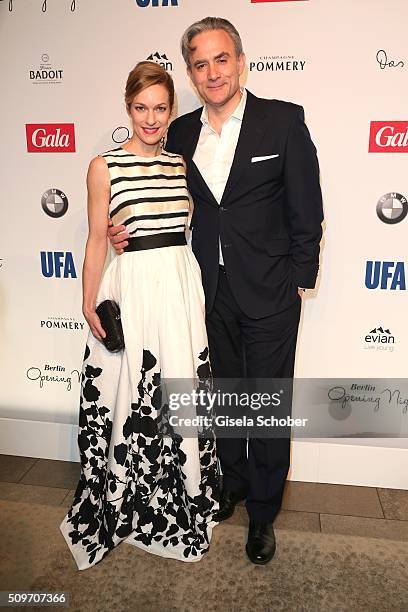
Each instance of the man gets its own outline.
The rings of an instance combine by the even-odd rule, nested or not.
[[[314,287],[318,271],[319,249],[323,216],[316,151],[304,122],[303,108],[290,103],[257,98],[248,91],[240,89],[239,80],[246,64],[240,36],[232,24],[224,19],[208,17],[190,26],[183,36],[181,45],[189,76],[205,104],[203,108],[176,119],[170,126],[166,148],[170,152],[181,153],[186,161],[188,185],[195,204],[193,220],[192,247],[200,265],[206,298],[207,324],[212,369],[215,378],[292,378],[302,291]],[[280,509],[290,458],[290,439],[249,439],[235,439],[219,439],[217,446],[223,474],[223,490],[217,519],[221,521],[231,517],[238,501],[245,499],[250,522],[246,552],[253,563],[264,564],[272,559],[276,546],[272,522]],[[124,227],[109,231],[119,253],[125,237],[115,235]]]

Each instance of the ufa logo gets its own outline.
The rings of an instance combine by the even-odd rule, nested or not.
[[[74,124],[26,124],[27,151],[35,153],[39,152],[44,153],[75,152],[75,137]]]
[[[41,267],[43,276],[47,278],[55,277],[58,278],[77,278],[72,252],[40,252],[41,260]]]
[[[166,6],[178,6],[178,0],[136,0],[137,7],[138,6],[144,8],[149,6],[149,5],[153,7]]]
[[[371,121],[370,128],[369,152],[384,153],[394,152],[397,153],[408,153],[408,121],[387,121],[389,122]]]
[[[397,290],[406,290],[406,283],[404,262],[378,261],[367,261],[366,266],[365,285],[368,289]]]
[[[260,3],[277,2],[296,1],[307,1],[305,0],[251,0],[251,3]]]

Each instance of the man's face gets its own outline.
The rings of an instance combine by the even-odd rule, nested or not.
[[[209,106],[220,108],[229,102],[239,90],[239,79],[244,69],[245,63],[244,53],[237,57],[233,40],[224,30],[213,30],[197,34],[191,41],[190,45],[193,50],[190,54],[190,65],[188,73],[199,94]]]

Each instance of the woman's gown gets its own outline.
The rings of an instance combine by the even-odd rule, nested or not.
[[[82,373],[78,443],[81,461],[81,474],[72,505],[60,528],[80,570],[95,564],[120,542],[124,541],[162,556],[187,561],[198,561],[208,548],[214,523],[212,516],[218,508],[218,472],[214,439],[210,434],[205,437],[171,437],[157,433],[162,379],[208,380],[210,376],[203,295],[199,265],[187,244],[130,252],[114,257],[103,277],[96,304],[106,299],[116,300],[120,307],[126,348],[118,353],[111,353],[89,332]],[[138,157],[120,148],[102,154],[108,165],[111,182],[110,215],[115,225],[125,224],[131,237],[186,231],[189,203],[183,159],[164,151],[155,158]]]

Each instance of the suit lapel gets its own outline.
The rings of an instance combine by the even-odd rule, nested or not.
[[[201,192],[205,198],[205,199],[218,208],[219,205],[193,160],[194,153],[198,142],[202,126],[201,117],[201,111],[194,118],[190,126],[183,145],[183,156],[187,164],[188,181],[194,185],[194,188]]]
[[[263,124],[265,115],[262,111],[262,107],[258,103],[258,99],[247,90],[247,99],[240,132],[229,176],[224,191],[221,202],[222,205],[227,199],[232,189],[241,177],[244,166],[248,164],[248,159],[253,151],[255,151],[264,134]]]
[[[243,168],[248,164],[248,159],[253,151],[255,151],[264,134],[264,129],[263,125],[265,117],[262,106],[254,95],[247,91],[247,100],[239,137],[229,175],[220,204],[225,203],[234,185],[238,182],[242,175]],[[205,199],[218,208],[219,205],[193,160],[194,153],[198,142],[202,126],[201,117],[201,112],[196,113],[184,137],[183,150],[183,156],[186,161],[188,170],[188,178],[189,182],[193,183],[195,189],[201,192]]]
[[[185,131],[183,135],[184,141],[182,144],[182,150],[183,156],[186,162],[190,162],[194,154],[198,141],[200,134],[202,124],[200,119],[201,113],[197,112],[198,113],[194,113],[193,119],[188,127]],[[198,111],[202,111],[199,108]]]

